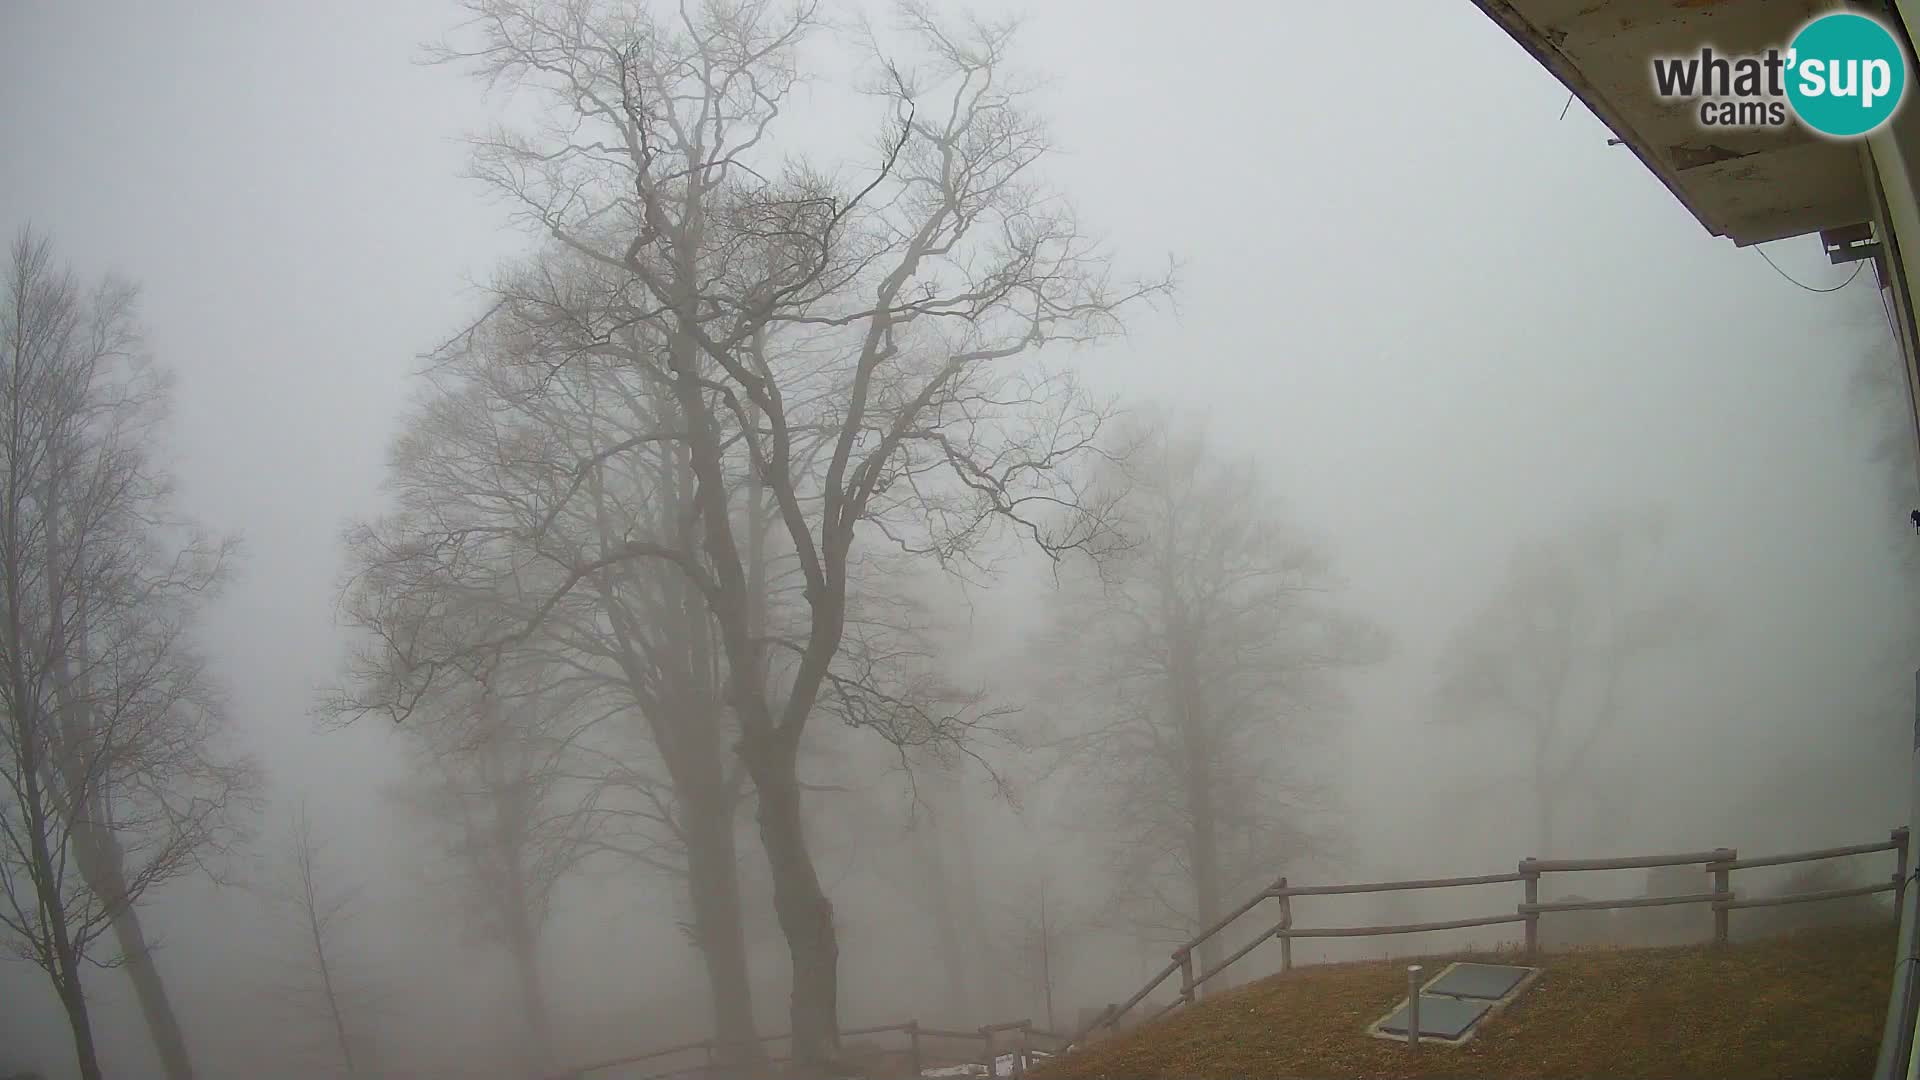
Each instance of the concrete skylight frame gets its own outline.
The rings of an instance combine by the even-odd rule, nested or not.
[[[1519,965],[1495,965],[1466,961],[1452,962],[1420,987],[1423,1014],[1430,1003],[1443,1001],[1486,1006],[1485,1010],[1469,1022],[1457,1038],[1447,1038],[1422,1032],[1418,1040],[1421,1045],[1434,1044],[1451,1047],[1463,1046],[1472,1041],[1478,1031],[1526,993],[1545,973],[1545,968]],[[1430,988],[1441,983],[1463,966],[1471,968],[1505,968],[1525,973],[1501,996],[1493,998],[1455,994],[1434,993]],[[1412,1032],[1398,1033],[1386,1030],[1386,1025],[1407,1008],[1410,1002],[1408,998],[1402,998],[1365,1030],[1372,1038],[1408,1043]]]

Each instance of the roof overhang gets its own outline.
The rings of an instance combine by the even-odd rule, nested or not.
[[[1784,128],[1711,132],[1700,125],[1695,103],[1657,99],[1654,92],[1651,58],[1697,54],[1704,44],[1723,54],[1743,55],[1783,46],[1815,14],[1842,6],[1831,0],[1473,0],[1485,12],[1585,103],[1713,235],[1728,237],[1741,246],[1871,221],[1873,212],[1859,143],[1824,139],[1794,121]]]

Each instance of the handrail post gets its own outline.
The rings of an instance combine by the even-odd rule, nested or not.
[[[1730,871],[1725,865],[1737,859],[1737,853],[1732,849],[1721,849],[1716,852],[1716,867],[1713,872],[1714,880],[1714,891],[1724,898],[1731,898]],[[1729,926],[1730,909],[1724,906],[1724,900],[1713,904],[1715,945],[1725,945],[1730,941]]]
[[[1894,885],[1894,904],[1896,929],[1900,924],[1905,910],[1904,899],[1909,873],[1909,829],[1903,826],[1892,830],[1889,841],[1895,845],[1896,857],[1896,869]]]
[[[909,1049],[910,1065],[914,1076],[919,1077],[924,1070],[923,1064],[919,1022],[915,1019],[909,1021],[905,1027],[909,1038]]]
[[[1281,911],[1280,926],[1282,930],[1290,931],[1292,927],[1291,896],[1288,892],[1288,879],[1283,876],[1277,883]],[[1281,934],[1281,969],[1283,973],[1292,971],[1292,939],[1290,935]]]
[[[1180,964],[1182,984],[1180,994],[1183,1004],[1191,1006],[1194,1002],[1196,991],[1191,946],[1182,947],[1172,955]]]
[[[1540,872],[1533,865],[1537,860],[1533,857],[1527,857],[1519,863],[1518,872],[1525,875],[1524,886],[1524,905],[1536,905],[1539,901],[1539,882]],[[1538,930],[1539,922],[1539,912],[1523,906],[1520,913],[1525,917],[1525,952],[1530,955],[1535,954],[1539,948]]]

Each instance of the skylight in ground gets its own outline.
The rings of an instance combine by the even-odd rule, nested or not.
[[[1424,993],[1482,1000],[1499,1000],[1508,996],[1532,970],[1524,967],[1470,963],[1457,963],[1424,988]]]
[[[1431,995],[1423,993],[1421,997],[1419,1026],[1422,1039],[1433,1038],[1455,1040],[1462,1038],[1492,1007],[1486,1002]],[[1378,1031],[1392,1035],[1405,1036],[1408,1028],[1406,1006],[1404,1003],[1378,1025]]]

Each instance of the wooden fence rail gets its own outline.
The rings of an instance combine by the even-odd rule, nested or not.
[[[1524,915],[1500,915],[1450,920],[1405,924],[1352,927],[1300,928],[1283,931],[1284,936],[1293,939],[1385,936],[1478,927],[1526,921]]]
[[[1282,883],[1266,895],[1310,896],[1408,891],[1517,882],[1522,881],[1526,875],[1519,873],[1510,873],[1464,877],[1318,886],[1287,886]]]
[[[990,1078],[997,1075],[996,1060],[1011,1051],[1013,1062],[1011,1076],[1022,1076],[1032,1066],[1035,1053],[1060,1053],[1071,1041],[1069,1036],[1034,1026],[1030,1018],[985,1025],[968,1031],[924,1026],[916,1020],[842,1030],[839,1035],[844,1038],[900,1033],[908,1036],[906,1051],[913,1074],[918,1075],[926,1064],[922,1039],[980,1043],[984,1051],[983,1063]],[[742,1074],[747,1066],[715,1060],[715,1052],[742,1044],[710,1039],[672,1045],[635,1054],[581,1065],[553,1075],[549,1080],[584,1080],[593,1073],[619,1067],[637,1065],[663,1057],[697,1052],[705,1054],[704,1061],[644,1075],[637,1080],[682,1080],[687,1077],[717,1080]],[[766,1044],[790,1040],[790,1033],[756,1036],[755,1043]],[[777,1065],[790,1061],[787,1055],[762,1055],[762,1062]],[[1003,1048],[999,1043],[1011,1033],[1012,1044]]]
[[[1035,1039],[1054,1044],[1062,1054],[1082,1044],[1099,1030],[1117,1028],[1120,1020],[1178,973],[1180,995],[1146,1017],[1149,1023],[1199,998],[1200,988],[1269,940],[1280,941],[1282,972],[1293,970],[1291,943],[1297,939],[1374,937],[1525,923],[1525,950],[1537,952],[1539,922],[1542,914],[1704,904],[1714,913],[1714,942],[1727,943],[1731,911],[1851,898],[1892,891],[1898,914],[1908,880],[1908,828],[1899,827],[1885,841],[1744,859],[1733,849],[1602,859],[1522,859],[1514,872],[1458,877],[1347,884],[1294,886],[1284,877],[1239,905],[1172,953],[1171,962],[1125,1002],[1105,1008],[1093,1022],[1068,1036],[1035,1028],[1030,1020],[1006,1021],[965,1031],[922,1026],[917,1020],[846,1030],[843,1037],[904,1033],[908,1038],[909,1064],[917,1076],[924,1068],[922,1040],[980,1041],[989,1077],[995,1075],[1000,1041],[1012,1034],[1013,1076],[1023,1076],[1031,1065]],[[1293,922],[1292,898],[1496,885],[1522,883],[1524,895],[1511,914],[1402,924],[1344,927],[1298,927]],[[1880,853],[1896,852],[1896,869],[1890,879],[1869,885],[1760,898],[1739,898],[1731,886],[1734,871]],[[1671,896],[1541,902],[1538,883],[1545,874],[1699,865],[1714,880],[1711,891]],[[720,1077],[739,1070],[714,1060],[715,1053],[732,1045],[708,1039],[584,1065],[557,1076],[553,1080],[577,1080],[597,1071],[640,1063],[679,1053],[703,1052],[707,1061],[643,1078],[653,1080],[695,1076]],[[1196,971],[1194,952],[1268,900],[1278,901],[1280,919],[1209,970]],[[758,1036],[762,1045],[790,1039],[788,1034]],[[787,1061],[784,1056],[767,1056],[769,1064]]]
[[[1293,886],[1284,877],[1172,952],[1172,962],[1126,1002],[1106,1007],[1096,1019],[1072,1035],[1069,1051],[1103,1029],[1118,1029],[1119,1021],[1177,972],[1181,974],[1180,996],[1147,1018],[1147,1023],[1197,999],[1202,986],[1271,938],[1281,941],[1281,971],[1292,970],[1291,942],[1296,939],[1370,937],[1525,923],[1525,949],[1530,953],[1539,951],[1539,924],[1542,914],[1704,904],[1713,912],[1715,944],[1728,942],[1730,911],[1832,900],[1893,892],[1897,919],[1909,875],[1907,827],[1894,828],[1886,841],[1743,859],[1732,849],[1593,859],[1522,859],[1513,873],[1352,884]],[[1522,883],[1524,895],[1511,914],[1404,924],[1348,927],[1295,927],[1291,903],[1294,897],[1393,892]],[[1889,880],[1870,885],[1761,898],[1738,898],[1731,886],[1732,871],[1879,853],[1896,852],[1897,868]],[[1542,875],[1696,865],[1712,876],[1712,890],[1681,895],[1595,900],[1541,902],[1538,891]],[[1209,970],[1195,974],[1193,952],[1269,898],[1280,902],[1281,920]]]

